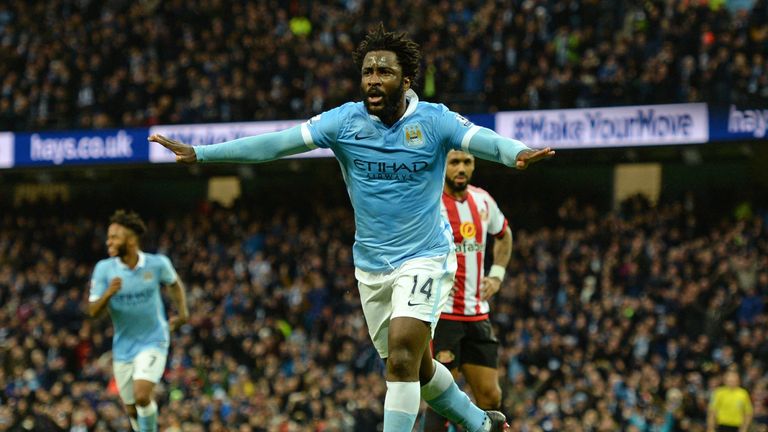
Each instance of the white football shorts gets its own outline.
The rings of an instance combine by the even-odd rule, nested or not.
[[[113,371],[120,396],[123,402],[128,405],[135,404],[133,384],[133,380],[145,380],[157,384],[160,380],[164,372],[167,358],[167,353],[157,349],[150,348],[141,352],[130,362],[113,361]]]
[[[409,317],[421,320],[430,324],[433,337],[437,321],[450,295],[457,267],[455,252],[451,252],[447,255],[424,258],[416,258],[405,262],[398,268],[389,272],[371,273],[357,268],[355,274],[357,280],[363,310],[371,339],[380,356],[384,358],[388,358],[388,332],[390,319],[400,317]]]

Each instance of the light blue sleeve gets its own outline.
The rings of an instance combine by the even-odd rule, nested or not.
[[[163,285],[169,285],[175,282],[178,277],[176,272],[169,258],[163,255],[159,255],[161,265],[160,266],[160,275],[159,279]]]
[[[466,118],[455,112],[451,111],[443,105],[439,105],[441,111],[438,117],[436,125],[436,131],[442,143],[444,144],[446,153],[451,150],[461,150],[464,145],[465,140],[472,136],[467,134],[472,131],[476,126]]]
[[[477,126],[464,117],[442,106],[443,110],[440,115],[437,126],[443,140],[447,145],[446,151],[453,150],[462,150],[480,158],[497,162],[511,167],[515,166],[518,153],[529,148],[519,141],[503,137],[490,129]]]
[[[106,262],[101,261],[96,264],[90,283],[89,296],[89,302],[94,302],[103,296],[108,286],[106,266]]]
[[[198,162],[232,162],[237,163],[246,162],[255,163],[271,161],[287,156],[312,150],[315,146],[310,146],[302,136],[302,126],[296,126],[282,131],[267,133],[255,136],[241,138],[217,144],[194,147]]]
[[[314,146],[324,148],[331,148],[336,141],[342,124],[344,106],[343,105],[313,117],[301,126],[305,142],[309,146]]]
[[[477,129],[470,131],[467,135],[472,134],[469,139],[465,139],[467,145],[463,145],[463,150],[468,152],[479,158],[499,162],[510,167],[515,167],[517,156],[522,150],[529,150],[531,149],[521,142],[513,139],[502,137],[495,132],[487,128],[475,126]]]

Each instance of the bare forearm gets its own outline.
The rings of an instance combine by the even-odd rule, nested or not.
[[[97,300],[93,302],[89,302],[88,307],[88,311],[89,317],[94,318],[99,317],[105,310],[108,303],[112,296],[111,294],[106,294]]]
[[[495,240],[493,251],[493,264],[501,266],[505,268],[508,264],[511,257],[513,242],[512,234],[510,228],[506,227],[504,232],[504,236]]]
[[[753,419],[753,415],[751,414],[747,414],[746,416],[745,414],[744,422],[742,426],[742,430],[744,431],[748,431],[751,425]]]
[[[182,317],[186,319],[189,315],[186,299],[186,295],[184,286],[180,279],[177,279],[177,281],[170,285],[170,291],[169,293],[172,300],[180,317]]]

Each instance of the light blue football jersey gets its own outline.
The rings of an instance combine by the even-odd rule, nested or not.
[[[468,120],[441,104],[421,102],[413,91],[407,91],[408,107],[402,118],[390,127],[368,113],[362,102],[350,102],[314,117],[302,126],[302,133],[306,145],[332,149],[339,162],[355,214],[356,232],[353,250],[355,265],[365,271],[376,272],[393,270],[409,259],[447,254],[453,246],[451,228],[440,212],[440,198],[443,188],[447,152],[453,149],[461,149],[476,128]]]
[[[177,280],[177,275],[169,259],[165,256],[140,252],[137,266],[132,270],[117,257],[113,257],[99,261],[95,267],[90,285],[89,301],[93,302],[101,297],[106,291],[112,279],[118,277],[122,279],[122,287],[109,301],[108,308],[114,327],[114,333],[112,350],[114,360],[126,362],[132,361],[136,355],[148,348],[153,348],[167,351],[170,339],[169,328],[160,291],[161,286],[172,284]]]

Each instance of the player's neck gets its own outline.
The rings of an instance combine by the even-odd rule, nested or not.
[[[120,260],[131,269],[134,269],[137,265],[139,260],[139,256],[137,251],[131,251],[124,255],[125,256],[120,256]]]
[[[402,99],[401,103],[397,112],[395,115],[395,119],[394,119],[393,123],[402,118],[407,110],[408,104],[407,97],[406,99],[405,94]]]
[[[455,199],[459,201],[464,201],[466,198],[468,193],[468,189],[459,190],[451,189],[448,185],[444,185],[444,192]]]
[[[390,118],[381,118],[382,123],[390,127],[395,124],[398,120],[402,118],[405,113],[407,109],[408,103],[407,98],[403,95],[403,99],[397,110],[394,115]]]

